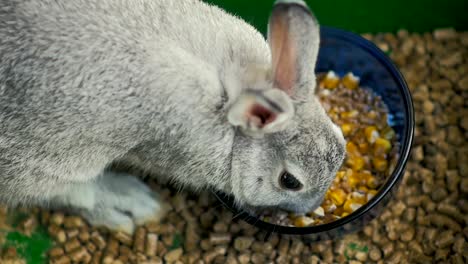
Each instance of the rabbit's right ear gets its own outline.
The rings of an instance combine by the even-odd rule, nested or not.
[[[272,57],[273,80],[275,87],[285,91],[289,96],[299,98],[309,95],[315,86],[315,75],[314,71],[319,47],[319,27],[315,18],[308,8],[304,1],[298,0],[276,0],[270,19],[268,30],[268,39],[270,46]]]

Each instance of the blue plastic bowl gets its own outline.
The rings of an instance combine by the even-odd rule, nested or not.
[[[358,230],[380,213],[396,190],[399,183],[403,176],[405,167],[408,160],[413,139],[414,123],[414,113],[412,99],[406,83],[403,77],[391,60],[377,47],[371,42],[353,33],[329,27],[321,27],[321,43],[315,72],[327,72],[331,69],[341,76],[350,71],[360,77],[360,83],[365,87],[369,87],[382,97],[389,109],[389,122],[396,132],[400,144],[399,159],[393,172],[379,192],[373,199],[350,215],[329,223],[316,226],[299,228],[276,225],[265,222],[234,207],[232,197],[219,193],[217,195],[221,202],[233,211],[237,217],[264,230],[269,234],[273,232],[285,234],[307,235],[308,238],[315,240],[333,238],[349,232]]]

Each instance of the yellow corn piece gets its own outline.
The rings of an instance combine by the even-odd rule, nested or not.
[[[347,177],[347,181],[346,181],[348,184],[350,188],[354,188],[360,184],[361,180],[358,174],[359,173],[352,173],[351,175]]]
[[[387,168],[388,167],[388,163],[386,159],[382,158],[379,158],[377,157],[373,159],[372,162],[374,169],[375,169],[380,172],[384,172]]]
[[[378,187],[377,185],[378,183],[377,179],[373,176],[372,176],[366,180],[366,184],[370,189],[374,189]]]
[[[345,217],[346,216],[350,214],[347,212],[343,212],[341,215],[341,217]]]
[[[391,149],[391,142],[386,139],[378,137],[375,141],[373,148],[374,155],[378,156],[380,155],[387,154]]]
[[[336,173],[336,178],[341,179],[339,180],[343,179],[346,173],[346,171],[341,170]]]
[[[313,218],[305,216],[301,216],[296,218],[295,217],[294,224],[296,227],[304,227],[312,225],[315,222]]]
[[[378,192],[377,190],[369,190],[367,193],[367,201],[371,200]]]
[[[368,193],[369,191],[369,189],[365,186],[360,186],[356,189],[359,191],[363,192],[364,193]]]
[[[373,126],[369,126],[365,128],[364,132],[366,139],[369,143],[373,144],[379,136],[379,131],[378,133],[377,127]]]
[[[351,142],[348,142],[346,146],[347,153],[351,156],[361,156],[361,155],[358,148],[355,143]]]
[[[338,207],[334,210],[333,215],[338,216],[338,217],[342,215],[344,211],[343,207]]]
[[[323,204],[322,207],[326,213],[330,213],[334,212],[337,207],[335,204],[331,203],[330,203],[325,204],[327,205]]]
[[[355,203],[362,204],[366,203],[366,195],[359,192],[354,191],[348,195],[348,200],[350,200],[354,202]]]
[[[321,81],[320,86],[322,86],[325,88],[330,89],[334,89],[338,87],[340,80],[338,76],[332,71],[329,71],[323,80]]]
[[[359,113],[359,112],[355,110],[350,110],[352,111],[342,112],[340,115],[340,116],[342,119],[346,119],[355,118]]]
[[[351,156],[347,158],[346,164],[350,166],[352,169],[352,170],[356,172],[361,170],[363,169],[365,165],[365,161],[362,157],[356,156]]]
[[[354,125],[350,123],[345,123],[341,125],[341,129],[343,133],[344,136],[350,135],[351,133],[354,129]]]
[[[360,152],[360,153],[365,154],[369,153],[369,144],[364,142],[365,143],[360,143],[358,144]]]
[[[352,90],[357,88],[359,84],[360,78],[354,75],[354,74],[350,72],[344,76],[341,81],[343,85],[347,88]]]
[[[331,108],[328,112],[328,114],[332,120],[336,120],[340,119],[338,117],[338,110],[335,108]]]
[[[336,206],[341,206],[344,202],[346,198],[346,194],[344,190],[340,189],[330,190],[330,198]]]
[[[362,204],[352,199],[349,199],[344,203],[343,208],[344,212],[352,213],[353,212],[362,206]]]
[[[325,215],[323,207],[319,206],[321,207],[318,207],[315,211],[314,209],[314,214],[320,217],[323,217]]]
[[[370,171],[366,170],[365,170],[360,173],[360,177],[366,181],[371,177],[372,177],[372,175]]]

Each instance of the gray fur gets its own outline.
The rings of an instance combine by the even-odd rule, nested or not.
[[[267,133],[261,138],[253,138],[239,131],[226,120],[229,109],[245,89],[272,90],[270,49],[261,34],[245,22],[213,6],[194,0],[73,0],[1,0],[0,9],[0,200],[11,205],[28,204],[77,207],[91,223],[103,224],[109,219],[118,219],[108,226],[132,232],[132,224],[126,216],[129,211],[135,222],[159,215],[162,207],[157,200],[136,194],[146,192],[144,185],[128,179],[128,175],[117,175],[105,170],[114,161],[124,161],[157,175],[164,176],[179,184],[196,189],[210,187],[234,194],[239,204],[260,205],[285,205],[292,210],[305,209],[305,203],[315,202],[330,182],[343,157],[343,140],[316,100],[294,101],[295,115],[283,131]],[[307,183],[304,192],[292,193],[276,188],[279,169],[288,165],[299,173],[297,177]],[[314,80],[300,80],[301,90],[313,90]],[[305,62],[315,64],[316,53],[305,58]],[[318,34],[313,42],[313,49],[318,49]],[[115,208],[107,214],[105,208]]]

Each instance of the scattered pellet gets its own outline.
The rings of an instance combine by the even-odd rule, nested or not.
[[[157,234],[149,233],[146,236],[145,254],[150,257],[152,257],[156,255],[158,242],[158,236]]]
[[[57,264],[67,264],[71,263],[71,261],[70,257],[65,255],[66,256],[61,256],[58,258],[52,260],[52,263]]]
[[[107,245],[105,249],[106,256],[112,256],[114,257],[118,255],[119,249],[119,244],[118,240],[112,238],[108,241]]]
[[[441,249],[437,249],[435,255],[435,260],[438,261],[436,260],[440,260],[444,261],[447,260],[449,252],[450,252],[450,249],[446,248],[446,249],[439,248]]]
[[[183,254],[183,250],[180,248],[176,248],[178,249],[174,249],[168,252],[164,255],[164,260],[170,263],[174,262],[179,259],[182,255]]]
[[[133,239],[130,235],[121,231],[118,231],[118,232],[114,234],[114,237],[120,242],[125,245],[130,246],[132,245]]]
[[[91,262],[89,263],[94,264],[100,264],[101,262],[102,252],[100,251],[96,252],[94,252],[91,258]]]
[[[244,252],[246,253],[242,253],[238,256],[238,260],[240,264],[246,264],[250,262],[251,260],[251,256],[250,252]]]
[[[374,261],[379,261],[381,259],[382,255],[382,254],[380,249],[376,247],[372,247],[369,251],[369,258]]]
[[[75,238],[73,238],[64,244],[64,246],[65,252],[69,253],[73,251],[81,246],[81,244],[79,240]]]
[[[455,221],[449,217],[444,215],[436,214],[430,214],[432,215],[428,215],[427,218],[432,223],[438,227],[445,227],[453,230],[457,232],[461,231],[461,226]]]
[[[230,242],[231,240],[231,235],[228,233],[214,233],[210,234],[210,242],[215,245],[218,244],[226,244]]]
[[[88,241],[85,245],[86,248],[88,252],[94,253],[97,249],[97,248],[93,243],[89,242]]]
[[[69,229],[74,228],[79,228],[85,225],[82,218],[75,216],[68,216],[64,218],[63,223],[65,227],[65,228]]]
[[[115,261],[113,256],[111,256],[107,255],[102,258],[102,263],[105,264],[111,264]]]
[[[437,239],[435,241],[435,245],[440,248],[444,248],[451,244],[453,244],[454,240],[453,231],[451,230],[447,230],[437,235]]]
[[[86,242],[90,239],[90,235],[88,231],[89,230],[83,229],[81,229],[79,234],[78,237],[81,242]]]
[[[77,229],[70,229],[66,231],[66,233],[67,239],[71,239],[78,236],[79,234],[79,230]]]
[[[81,261],[86,263],[91,261],[91,257],[87,251],[84,247],[80,247],[69,253],[69,255],[73,262],[79,262]]]
[[[64,220],[65,217],[63,213],[56,212],[51,215],[49,220],[50,222],[51,223],[57,226],[61,226],[63,224]]]
[[[64,255],[65,252],[64,252],[63,248],[59,247],[55,247],[50,250],[49,251],[48,253],[51,258],[56,258],[60,256]]]

